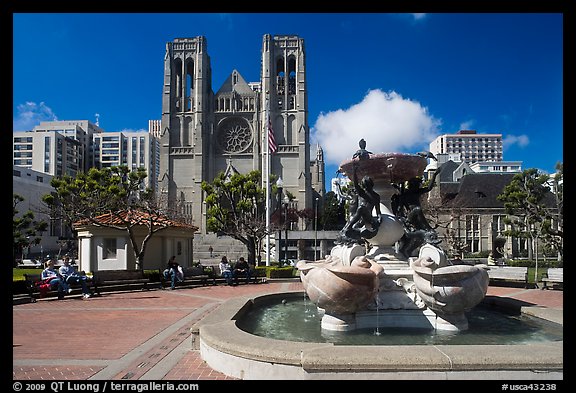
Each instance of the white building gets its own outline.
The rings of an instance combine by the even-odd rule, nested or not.
[[[94,166],[100,168],[124,165],[132,170],[142,167],[146,168],[148,176],[146,179],[146,186],[156,189],[158,175],[159,149],[158,140],[155,136],[148,132],[142,131],[134,131],[126,132],[122,131],[120,132],[105,132],[94,136]]]
[[[459,154],[460,160],[469,164],[481,161],[503,161],[503,153],[502,134],[479,134],[474,130],[461,130],[454,134],[444,134],[439,136],[430,143],[429,149],[435,156],[446,153],[451,154]]]
[[[25,254],[32,255],[39,258],[47,256],[58,252],[59,246],[57,242],[60,237],[68,237],[58,220],[51,220],[46,208],[41,201],[43,196],[53,191],[50,182],[54,176],[27,168],[17,166],[13,166],[13,193],[21,196],[25,199],[17,205],[18,217],[29,211],[33,212],[35,221],[44,221],[49,224],[47,233],[37,235],[42,238],[41,243],[32,247],[28,250],[24,250]]]

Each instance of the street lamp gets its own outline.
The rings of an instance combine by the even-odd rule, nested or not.
[[[285,211],[284,209],[285,214],[284,218],[285,236],[285,244],[284,261],[286,261],[287,263],[288,257],[288,209],[289,201],[290,201],[287,195],[284,198],[284,203]]]
[[[318,202],[319,198],[317,196],[315,199],[315,213],[314,228],[315,232],[314,251],[314,260],[317,260],[317,230],[318,210]]]
[[[281,177],[279,177],[276,182],[277,190],[277,210],[278,208],[282,209],[282,200],[283,182]],[[279,231],[278,241],[275,247],[277,252],[278,260],[280,265],[282,264],[281,259],[281,242],[282,230],[280,225]],[[281,225],[282,222],[282,212],[280,209],[280,214],[279,221]]]

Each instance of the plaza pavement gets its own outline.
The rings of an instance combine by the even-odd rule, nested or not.
[[[223,302],[233,297],[253,296],[272,292],[304,290],[300,281],[272,281],[262,284],[241,284],[233,287],[224,285],[182,288],[173,291],[156,289],[148,291],[110,292],[85,300],[78,296],[71,296],[63,300],[43,299],[35,303],[13,305],[13,380],[229,380],[233,379],[208,367],[201,358],[198,350],[191,350],[190,327],[219,306]],[[563,291],[490,286],[487,296],[508,297],[524,306],[563,310]]]

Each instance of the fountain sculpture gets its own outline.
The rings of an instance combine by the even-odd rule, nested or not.
[[[338,171],[352,179],[354,190],[348,195],[349,219],[338,235],[330,254],[320,261],[299,261],[297,265],[306,294],[324,313],[321,324],[323,329],[329,331],[344,331],[372,327],[411,327],[453,331],[466,330],[468,326],[465,313],[482,301],[487,291],[489,280],[485,265],[452,264],[439,246],[440,240],[426,219],[420,206],[420,198],[434,186],[435,179],[441,168],[436,171],[428,187],[422,187],[420,179],[427,164],[427,157],[435,158],[431,153],[406,154],[402,153],[375,154],[366,150],[366,143],[363,138],[359,144],[360,148],[350,160],[342,163]]]

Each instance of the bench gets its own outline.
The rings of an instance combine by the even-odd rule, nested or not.
[[[25,282],[25,286],[28,293],[32,302],[36,302],[38,298],[49,297],[54,297],[58,296],[58,291],[54,289],[54,290],[51,289],[43,293],[41,292],[40,287],[36,284],[43,281],[40,273],[34,274],[25,273],[24,276]],[[69,285],[72,290],[71,294],[81,293],[81,287],[80,283],[69,283]],[[93,281],[88,277],[86,283],[89,289],[93,285]],[[84,271],[79,273],[82,275],[85,275]]]
[[[25,259],[19,262],[18,263],[18,267],[21,268],[42,268],[43,266],[41,262],[37,260],[33,259]]]
[[[543,289],[548,289],[551,287],[553,288],[554,286],[563,287],[563,268],[548,268],[546,272],[541,279],[544,284]]]
[[[490,266],[488,270],[489,280],[495,282],[502,282],[519,283],[523,284],[526,289],[528,286],[528,267],[495,266]]]
[[[181,286],[192,284],[200,284],[203,286],[208,285],[208,280],[212,279],[212,284],[216,286],[215,276],[212,274],[213,270],[209,273],[205,272],[203,267],[199,266],[197,267],[182,267],[183,275],[183,281],[177,282],[176,285]],[[161,281],[160,286],[163,289],[171,286],[171,278],[165,278],[163,274],[164,269],[160,268],[159,271]]]
[[[268,277],[259,275],[259,271],[255,269],[251,269],[250,283],[258,284],[259,283],[266,283]],[[214,278],[214,282],[218,284],[226,284],[226,281],[224,277],[222,277],[221,272],[219,266],[211,266],[213,272]],[[233,280],[237,284],[241,282],[246,282],[246,276],[242,277],[238,277]]]
[[[102,287],[108,287],[109,289],[122,290],[126,289],[128,290],[136,288],[143,290],[149,290],[148,285],[151,281],[150,278],[145,277],[143,270],[100,270],[93,273],[93,278],[94,292],[99,295]]]

